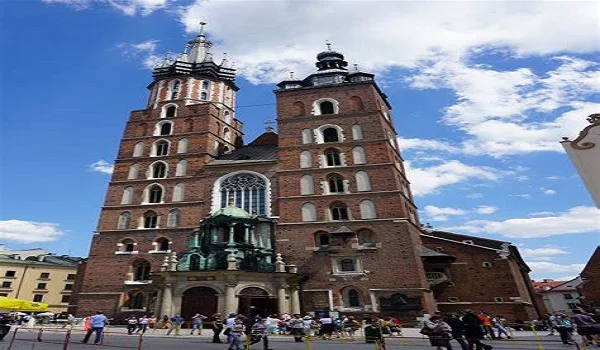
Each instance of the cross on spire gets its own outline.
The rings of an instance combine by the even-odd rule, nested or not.
[[[268,126],[266,126],[266,130],[267,132],[271,132],[273,131],[273,127],[270,125],[274,124],[274,121],[270,120],[267,120],[263,123]]]
[[[204,35],[204,27],[206,24],[206,22],[202,21],[199,22],[200,26],[201,26],[199,35]]]
[[[328,52],[329,51],[331,51],[331,42],[328,40],[327,39],[325,43],[327,47]]]
[[[292,71],[289,72],[290,76],[290,79],[293,80],[294,78],[294,72]]]

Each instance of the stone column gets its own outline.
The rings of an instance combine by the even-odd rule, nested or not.
[[[234,237],[234,224],[231,224],[229,228],[229,235],[228,246],[234,246],[235,242]]]
[[[297,286],[293,286],[291,290],[291,312],[294,314],[300,314],[300,302],[299,287]]]
[[[244,243],[247,244],[251,244],[250,231],[250,226],[246,224],[244,226],[245,234],[245,238]]]
[[[226,288],[225,305],[226,313],[235,312],[237,312],[237,304],[235,296],[235,290],[236,284],[234,283],[228,283],[227,285],[226,283]]]
[[[164,287],[162,295],[161,309],[160,316],[156,317],[161,317],[165,315],[168,315],[169,317],[174,316],[171,314],[172,310],[172,286],[169,284],[165,284]]]
[[[158,319],[163,316],[161,314],[160,315],[163,298],[163,289],[159,289],[157,292],[156,305],[155,303],[154,310],[151,310]]]
[[[287,313],[291,310],[288,310],[286,298],[286,290],[289,286],[286,284],[281,284],[278,286],[277,293],[279,313],[280,314]]]

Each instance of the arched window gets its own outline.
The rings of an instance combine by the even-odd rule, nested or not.
[[[175,105],[171,105],[167,107],[165,111],[165,117],[167,118],[171,118],[176,117],[177,108]]]
[[[171,100],[176,99],[178,98],[181,84],[181,82],[177,80],[176,80],[172,82],[171,89],[171,96],[170,98]]]
[[[155,184],[147,188],[147,202],[150,203],[160,203],[162,202],[163,190],[161,186]]]
[[[144,147],[144,143],[142,142],[138,142],[134,147],[133,157],[139,157],[143,156]]]
[[[173,209],[169,212],[167,222],[167,227],[178,227],[180,224],[180,210],[176,208],[174,209]]]
[[[136,281],[145,281],[149,280],[149,276],[151,267],[150,263],[144,260],[138,260],[134,262],[133,267],[133,280]]]
[[[207,92],[201,92],[200,97],[200,99],[204,101],[208,100],[208,96]]]
[[[305,175],[301,177],[300,182],[300,190],[302,195],[309,195],[314,194],[314,184],[313,179],[311,175]]]
[[[130,224],[131,218],[131,213],[129,212],[124,212],[119,216],[118,227],[116,228],[121,229],[128,229]]]
[[[356,146],[358,147],[354,147],[352,151],[353,155],[354,164],[364,164],[366,163],[366,159],[364,149],[360,146]]]
[[[359,245],[370,246],[374,245],[373,242],[373,233],[369,230],[360,230],[357,235]]]
[[[121,203],[122,204],[132,204],[133,196],[133,187],[126,187],[123,192]]]
[[[351,110],[355,111],[359,111],[364,109],[364,107],[361,98],[357,96],[352,96],[350,99]]]
[[[192,271],[199,271],[200,269],[200,258],[198,254],[191,254],[189,260],[189,270]]]
[[[352,131],[353,139],[355,140],[359,140],[363,138],[361,125],[357,124],[354,124],[352,127]]]
[[[170,249],[170,242],[167,238],[161,237],[162,238],[158,238],[155,242],[155,250],[158,251],[166,252],[167,251]]]
[[[178,161],[176,168],[176,172],[175,176],[185,176],[186,174],[187,162],[185,159]]]
[[[315,244],[318,246],[329,246],[330,244],[330,237],[329,233],[320,231],[322,232],[317,232],[315,235]]]
[[[156,228],[158,223],[158,217],[156,213],[152,211],[149,211],[144,214],[143,219],[143,227],[146,228]]]
[[[369,200],[364,200],[360,202],[361,219],[371,219],[376,218],[375,206],[373,201]]]
[[[352,272],[357,271],[356,264],[356,260],[352,259],[342,259],[340,262],[340,268],[341,272]]]
[[[175,202],[183,201],[184,199],[185,185],[182,183],[178,183],[180,184],[176,184],[174,188],[172,201]]]
[[[356,180],[357,191],[371,191],[371,187],[370,178],[367,172],[363,171],[359,171],[355,174]]]
[[[166,135],[170,135],[172,131],[172,124],[168,122],[163,122],[165,123],[160,124],[159,129],[159,135],[163,136]]]
[[[331,220],[349,220],[349,213],[348,208],[345,204],[338,202],[336,202],[330,206]]]
[[[179,140],[178,144],[177,153],[187,153],[188,147],[188,139],[184,138],[184,139]]]
[[[223,130],[223,137],[226,141],[231,142],[231,130],[230,132],[229,128],[225,127]]]
[[[328,101],[324,101],[319,104],[320,113],[321,115],[328,114],[334,114],[334,105],[332,102]]]
[[[231,151],[228,146],[225,146],[223,149],[223,154],[227,154],[232,152]]]
[[[327,177],[329,194],[330,193],[343,193],[344,191],[344,181],[342,177],[336,174]]]
[[[293,116],[304,116],[305,114],[305,108],[303,103],[299,101],[297,101],[292,104],[292,110]]]
[[[312,156],[309,151],[304,151],[300,153],[300,167],[303,168],[308,168],[312,167]]]
[[[303,129],[302,132],[302,143],[305,144],[310,144],[314,142],[313,137],[313,131],[310,129]]]
[[[133,310],[140,310],[144,309],[144,296],[142,292],[136,292],[130,299],[129,308]]]
[[[123,252],[131,252],[135,251],[135,242],[131,239],[125,239],[120,242],[120,251]]]
[[[224,120],[227,124],[231,124],[232,120],[231,113],[229,111],[225,111],[224,114]]]
[[[357,290],[348,288],[342,292],[342,295],[344,307],[350,308],[354,308],[361,307],[360,296],[359,292]]]
[[[201,88],[204,90],[208,90],[210,87],[210,82],[205,80],[203,82],[202,80]]]
[[[323,141],[326,142],[339,142],[340,140],[338,133],[338,130],[332,127],[330,127],[323,130]]]
[[[302,221],[309,222],[315,221],[317,220],[316,213],[316,206],[312,203],[305,203],[302,207]]]
[[[151,178],[164,178],[166,177],[167,169],[167,165],[163,162],[157,162],[151,165]]]
[[[159,140],[154,143],[153,148],[153,154],[156,156],[164,156],[168,155],[169,151],[169,143],[165,140]]]
[[[139,164],[135,163],[130,166],[127,179],[137,179],[139,175]]]
[[[334,149],[330,149],[325,151],[325,162],[326,166],[341,166],[342,164],[341,159],[340,152]]]
[[[218,184],[218,188],[220,193],[220,207],[223,208],[228,206],[231,200],[236,207],[241,208],[252,214],[267,215],[268,208],[267,205],[267,195],[268,185],[266,179],[254,173],[243,172],[238,173],[222,178]]]

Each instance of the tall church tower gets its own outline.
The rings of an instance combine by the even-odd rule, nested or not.
[[[153,311],[157,291],[149,275],[151,271],[158,271],[167,258],[171,258],[171,253],[185,251],[186,245],[193,231],[198,228],[200,220],[210,212],[211,203],[206,194],[212,192],[212,184],[205,185],[202,174],[205,164],[222,154],[230,152],[242,144],[242,125],[235,117],[235,94],[238,89],[234,83],[235,72],[225,57],[220,64],[214,63],[210,50],[211,44],[202,31],[196,38],[188,42],[183,53],[174,60],[167,60],[153,70],[153,82],[148,86],[149,98],[145,109],[132,111],[125,128],[115,164],[114,171],[101,212],[97,231],[93,238],[85,275],[78,301],[77,314],[88,314],[100,309],[114,315],[131,309]]]
[[[420,256],[421,248],[419,222],[396,139],[396,134],[390,113],[391,106],[374,80],[374,75],[357,71],[349,72],[343,54],[329,50],[317,54],[317,72],[301,80],[289,80],[279,83],[276,91],[279,139],[279,161],[278,168],[280,221],[277,228],[275,243],[288,263],[297,265],[299,273],[308,277],[301,289],[302,310],[337,310],[346,313],[374,312],[415,315],[422,309],[432,310],[434,304]]]

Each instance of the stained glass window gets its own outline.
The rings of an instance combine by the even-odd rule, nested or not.
[[[262,215],[266,215],[266,191],[267,185],[264,179],[256,175],[248,173],[240,173],[228,177],[222,180],[220,185],[221,201],[222,209],[232,203],[237,207],[243,209],[252,214],[254,213]]]

